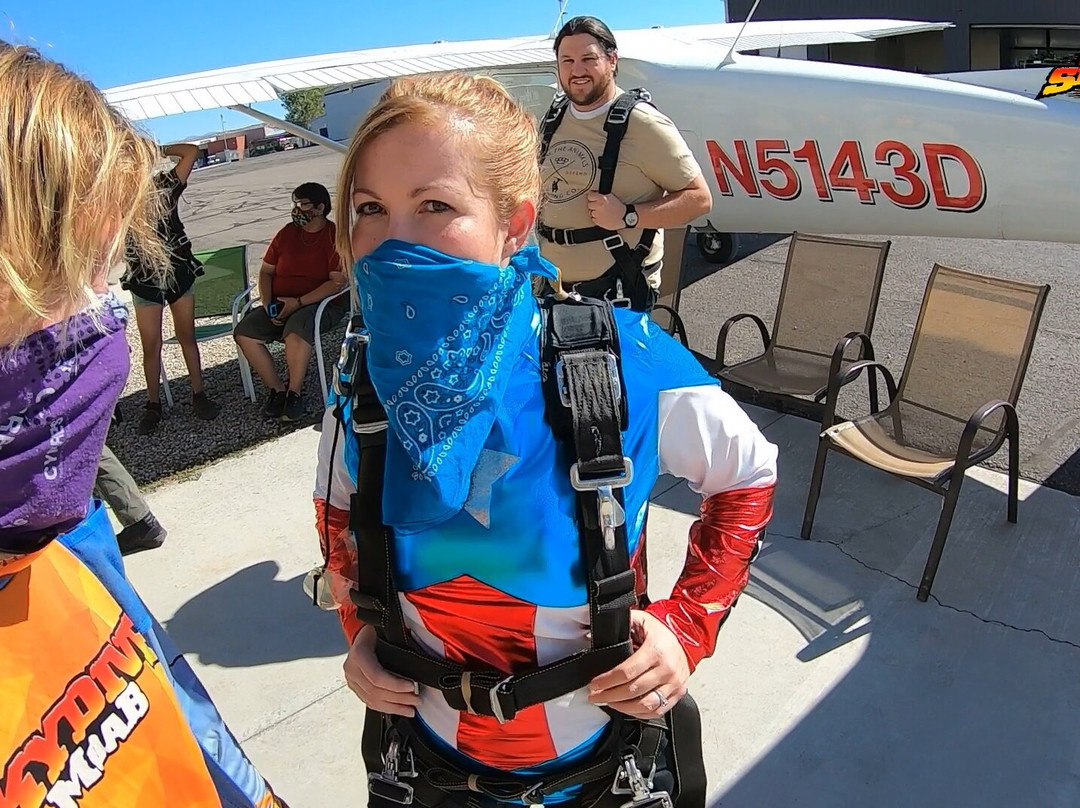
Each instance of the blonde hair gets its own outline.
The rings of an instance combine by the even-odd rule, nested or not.
[[[92,283],[123,257],[126,245],[149,266],[167,268],[167,255],[155,229],[163,208],[151,176],[159,157],[154,143],[114,109],[92,84],[29,48],[0,44],[0,194],[0,345],[14,345],[44,324],[61,320],[93,303]]]
[[[469,143],[483,166],[481,175],[472,178],[479,187],[490,193],[496,214],[501,221],[507,221],[518,205],[525,201],[539,202],[540,178],[538,155],[538,136],[534,118],[494,79],[460,73],[444,73],[395,79],[359,125],[343,162],[337,188],[336,238],[338,250],[346,267],[351,267],[357,257],[352,254],[351,235],[353,210],[352,189],[356,165],[363,150],[381,135],[402,124],[412,123],[424,126],[446,127],[462,141]]]

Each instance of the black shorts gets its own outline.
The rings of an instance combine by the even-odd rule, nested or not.
[[[234,330],[234,335],[248,337],[265,343],[278,341],[282,343],[289,334],[296,334],[310,345],[314,345],[315,319],[320,302],[304,306],[291,315],[282,325],[275,324],[262,306],[252,308],[237,325]],[[328,303],[323,313],[322,322],[323,331],[331,328],[347,315],[349,307],[347,297],[343,295]]]

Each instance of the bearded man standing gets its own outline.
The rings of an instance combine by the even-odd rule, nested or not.
[[[558,33],[554,44],[562,93],[556,97],[541,127],[541,162],[543,193],[538,229],[541,254],[561,269],[560,281],[565,290],[626,303],[635,310],[649,311],[657,299],[663,256],[663,228],[683,227],[711,209],[712,197],[702,171],[675,124],[652,105],[647,91],[639,89],[625,92],[617,86],[618,53],[614,37],[607,25],[595,17],[581,16],[569,20]]]

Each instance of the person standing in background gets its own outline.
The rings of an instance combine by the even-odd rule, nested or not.
[[[172,168],[155,175],[155,183],[164,204],[164,214],[157,224],[157,230],[169,253],[169,272],[148,265],[137,254],[128,252],[128,270],[120,284],[132,293],[143,356],[143,366],[147,388],[147,403],[136,429],[139,435],[148,435],[155,431],[162,418],[160,391],[163,311],[166,305],[170,307],[177,339],[181,347],[190,380],[194,415],[201,420],[213,420],[219,413],[219,408],[204,392],[200,353],[195,334],[194,315],[194,282],[204,271],[192,252],[191,244],[179,215],[178,205],[199,152],[198,146],[182,143],[165,146],[162,150],[163,157],[175,157],[179,160]]]
[[[537,230],[542,255],[558,267],[563,288],[583,295],[623,301],[636,311],[650,311],[659,289],[663,254],[663,229],[682,227],[711,210],[712,194],[697,162],[675,123],[653,106],[646,91],[624,91],[617,86],[618,56],[616,40],[607,25],[595,17],[579,16],[567,21],[554,41],[562,95],[557,96],[541,125],[542,202]],[[602,157],[614,158],[607,168]]]

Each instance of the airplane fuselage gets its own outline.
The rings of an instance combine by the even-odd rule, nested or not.
[[[1080,143],[1080,106],[1069,102],[1047,103],[1000,91],[892,71],[742,55],[719,69],[679,68],[626,59],[620,61],[620,84],[648,87],[658,107],[674,120],[689,142],[709,182],[714,198],[713,212],[693,225],[729,232],[807,232],[1018,239],[1080,243],[1080,235],[1071,215],[1080,185],[1080,160],[1073,144]]]

